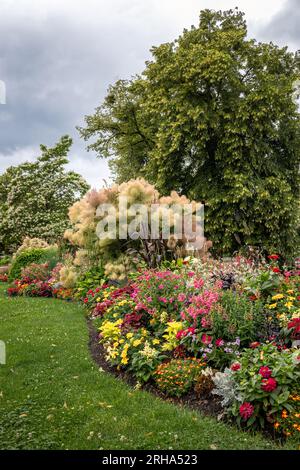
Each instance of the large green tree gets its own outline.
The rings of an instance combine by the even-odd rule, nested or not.
[[[166,193],[173,189],[206,203],[206,232],[214,242],[215,249],[221,253],[229,253],[244,245],[258,245],[268,250],[274,249],[287,254],[296,248],[296,222],[299,193],[299,169],[300,157],[299,134],[299,114],[294,98],[295,82],[299,76],[299,63],[296,55],[271,43],[266,45],[247,38],[247,26],[242,13],[237,10],[224,12],[205,10],[200,13],[200,25],[187,30],[174,42],[166,43],[152,49],[153,59],[147,63],[144,72],[130,81],[119,81],[110,88],[104,102],[93,115],[86,117],[86,126],[78,129],[85,140],[92,140],[88,148],[96,151],[100,157],[108,157],[118,182],[140,175],[155,183],[161,192]]]
[[[0,245],[1,251],[9,252],[16,248],[26,236],[41,238],[53,243],[62,236],[68,224],[68,208],[86,192],[90,187],[80,175],[72,171],[66,171],[65,166],[68,162],[67,154],[72,144],[72,139],[64,135],[59,142],[52,148],[41,145],[41,155],[33,162],[27,162],[7,169],[4,174],[0,175]]]

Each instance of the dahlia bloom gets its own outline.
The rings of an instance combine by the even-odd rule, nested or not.
[[[263,379],[262,382],[261,388],[266,392],[270,392],[274,391],[277,387],[277,381],[273,378],[271,377],[267,379]]]
[[[254,408],[252,404],[248,402],[246,402],[242,404],[239,409],[240,416],[245,420],[247,420],[251,417],[254,412]]]
[[[259,373],[262,377],[266,379],[270,378],[272,374],[272,370],[268,367],[266,366],[262,366],[261,368],[260,366]]]

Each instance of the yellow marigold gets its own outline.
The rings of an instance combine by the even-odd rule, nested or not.
[[[289,308],[293,307],[293,303],[292,302],[288,302],[284,304],[287,308]]]
[[[284,296],[283,294],[277,294],[273,296],[272,299],[273,300],[279,300],[285,297]]]
[[[129,334],[128,332],[126,336],[127,338],[128,339],[129,339],[133,337],[134,336],[133,333],[129,332]]]
[[[135,347],[139,346],[142,342],[142,340],[141,339],[137,339],[133,341],[133,346]]]
[[[275,309],[277,307],[277,303],[272,303],[274,304],[269,304],[268,307],[270,309]]]

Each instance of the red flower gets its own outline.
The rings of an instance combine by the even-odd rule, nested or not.
[[[294,339],[298,339],[298,337],[300,334],[300,318],[294,318],[293,320],[288,323],[288,329],[291,329],[292,331],[292,338]]]
[[[250,348],[253,349],[254,349],[260,346],[260,343],[258,342],[253,342],[250,344]]]
[[[261,388],[266,392],[270,392],[274,391],[277,387],[277,381],[273,378],[271,377],[267,379],[263,379],[262,382]]]
[[[231,365],[231,369],[232,371],[236,371],[241,369],[241,365],[239,363],[235,363]]]
[[[249,300],[253,301],[257,300],[257,296],[255,295],[251,295],[250,297],[249,295]]]
[[[278,260],[279,259],[279,255],[273,254],[271,255],[270,255],[267,257],[271,260]]]
[[[265,366],[262,366],[261,368],[260,366],[259,373],[262,377],[267,379],[271,377],[272,373],[272,371],[269,367]]]
[[[84,298],[83,302],[86,304],[87,302],[88,304],[89,299],[88,298]]]
[[[212,337],[208,335],[204,334],[203,334],[201,338],[201,340],[203,343],[208,345],[209,344],[212,342]]]
[[[239,409],[240,416],[245,420],[248,420],[252,415],[254,411],[254,408],[252,404],[248,402],[246,402],[242,404]]]
[[[277,267],[273,267],[272,270],[274,273],[280,273],[281,272],[279,268]]]
[[[218,339],[217,339],[215,343],[217,347],[223,346],[224,344],[224,340],[220,338]]]

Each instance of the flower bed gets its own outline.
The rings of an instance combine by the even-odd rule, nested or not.
[[[211,409],[220,409],[215,404],[218,399],[224,416],[241,426],[272,429],[278,436],[291,436],[300,431],[300,351],[296,347],[300,338],[300,271],[284,269],[280,264],[277,255],[271,255],[269,261],[260,263],[238,257],[227,262],[212,260],[204,262],[194,259],[172,264],[172,269],[156,270],[142,270],[138,273],[133,273],[127,285],[103,284],[97,272],[91,272],[77,284],[76,288],[64,288],[59,281],[60,264],[50,272],[46,265],[31,265],[22,271],[22,278],[16,281],[8,290],[9,295],[23,295],[61,298],[66,300],[81,299],[99,330],[99,341],[104,349],[106,362],[119,373],[130,375],[139,386],[149,384],[165,396],[181,399],[187,397],[193,404],[204,400],[212,403]]]
[[[300,309],[299,272],[283,272],[279,267],[276,271],[273,258],[271,264],[249,269],[250,275],[242,269],[236,271],[229,286],[223,270],[212,269],[192,261],[173,271],[143,271],[126,287],[115,287],[107,285],[89,290],[83,301],[92,316],[99,324],[100,341],[105,350],[106,360],[119,371],[123,370],[132,374],[140,384],[151,382],[166,395],[176,397],[194,393],[199,399],[204,396],[209,399],[219,396],[225,415],[240,426],[272,428],[276,434],[289,436],[299,432],[299,400],[300,353],[294,342],[299,339]]]

